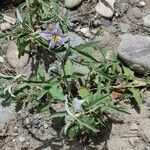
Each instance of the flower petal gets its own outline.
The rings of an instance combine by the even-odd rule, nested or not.
[[[49,46],[49,48],[53,49],[56,45],[57,44],[53,41],[55,40],[51,40]]]
[[[48,31],[44,31],[40,33],[40,36],[45,39],[47,40],[51,40],[52,34],[53,33]]]
[[[76,111],[77,110],[79,110],[77,111],[82,110],[82,105],[84,102],[84,100],[79,100],[78,98],[74,98],[73,101],[73,105]]]

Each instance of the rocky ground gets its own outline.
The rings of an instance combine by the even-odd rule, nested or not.
[[[108,123],[108,128],[103,131],[88,144],[79,140],[75,141],[67,141],[66,139],[59,137],[58,132],[60,128],[61,124],[61,120],[57,120],[60,124],[56,126],[51,126],[52,123],[49,120],[49,112],[46,112],[38,114],[31,114],[23,111],[15,112],[15,105],[7,106],[4,104],[2,99],[0,99],[1,103],[0,108],[0,149],[5,150],[62,150],[60,149],[68,150],[72,150],[76,149],[81,150],[150,150],[150,93],[147,89],[145,93],[144,103],[140,106],[140,110],[136,110],[130,105],[125,105],[126,108],[132,115],[115,115]],[[69,12],[69,24],[72,31],[71,33],[72,45],[77,45],[85,41],[93,40],[100,41],[102,46],[109,50],[109,57],[114,51],[118,55],[121,60],[138,74],[149,73],[150,71],[150,16],[150,0],[80,0],[64,0],[63,2]],[[15,68],[19,66],[23,68],[18,71],[30,72],[27,62],[28,62],[28,56],[26,56],[20,60],[17,59],[17,48],[14,42],[0,45],[0,63],[9,65]],[[5,14],[4,21],[0,19],[0,27],[1,31],[9,30],[14,22],[15,22],[14,11],[8,9],[3,13]]]

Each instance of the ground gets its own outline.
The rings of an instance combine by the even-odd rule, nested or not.
[[[128,103],[128,100],[123,100],[123,104],[126,109],[131,115],[123,115],[113,114],[110,118],[107,123],[107,127],[102,130],[97,136],[91,137],[90,141],[86,142],[79,139],[78,140],[70,141],[58,135],[61,126],[62,120],[56,120],[55,126],[52,126],[52,122],[49,119],[50,112],[46,112],[35,114],[30,113],[25,111],[14,112],[15,108],[14,104],[8,107],[1,104],[0,109],[0,116],[1,114],[0,123],[0,149],[3,150],[71,150],[137,150],[150,150],[150,100],[149,98],[150,94],[149,90],[145,90],[143,104],[138,108],[133,107],[132,105]],[[74,10],[70,12],[70,23],[73,29],[72,31],[77,34],[85,40],[101,40],[101,44],[107,49],[109,50],[109,56],[113,52],[117,53],[117,49],[119,45],[120,41],[120,36],[125,33],[136,34],[145,35],[150,35],[150,29],[144,27],[142,23],[142,19],[146,14],[150,13],[150,0],[145,0],[146,7],[139,7],[140,0],[123,0],[125,1],[117,0],[114,13],[123,11],[123,16],[119,17],[113,17],[113,19],[106,19],[95,14],[94,9],[97,2],[96,0],[90,1],[85,1],[78,7]],[[14,9],[8,9],[4,12],[10,16],[14,16]],[[121,10],[123,1],[128,5],[127,11]],[[5,50],[3,45],[3,51],[1,48],[0,52],[1,56],[5,58]],[[89,34],[84,32],[83,28],[89,28]]]

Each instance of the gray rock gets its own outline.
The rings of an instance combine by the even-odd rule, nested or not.
[[[124,14],[125,13],[127,12],[129,8],[129,4],[127,3],[122,3],[116,8],[115,12],[115,16],[118,17],[122,17]]]
[[[10,30],[11,26],[10,24],[6,22],[7,23],[3,23],[0,25],[1,31],[3,31]]]
[[[26,141],[26,138],[22,136],[20,136],[19,139],[20,142],[23,143]]]
[[[105,0],[107,1],[102,2],[104,1],[99,1],[96,6],[95,8],[97,13],[104,17],[108,18],[112,18],[114,13],[114,5],[116,0]]]
[[[6,57],[7,55],[7,59],[10,65],[15,68],[21,68],[25,66],[28,62],[29,58],[29,55],[27,54],[26,53],[23,57],[22,55],[19,59],[18,57],[19,51],[18,53],[18,48],[15,42],[13,41],[11,41],[8,46],[7,52]]]
[[[78,35],[72,32],[68,32],[67,34],[69,37],[70,41],[70,45],[73,47],[77,46],[84,43],[85,41]]]
[[[149,14],[143,17],[143,25],[146,27],[150,27],[150,14]]]
[[[149,73],[150,69],[150,37],[146,36],[136,35],[126,34],[122,36],[122,40],[119,46],[118,50],[118,54],[121,60],[126,64],[132,69],[136,72],[141,74],[148,73]]]
[[[130,28],[130,25],[125,23],[120,23],[119,26],[121,32],[123,33],[127,33]]]
[[[2,106],[2,104],[1,103],[5,100],[0,97],[0,117],[1,115],[0,120],[0,128],[3,128],[5,124],[6,123],[12,119],[15,118],[16,113],[15,112],[15,105],[6,106]]]
[[[83,0],[65,0],[65,7],[69,8],[73,8],[79,5]]]

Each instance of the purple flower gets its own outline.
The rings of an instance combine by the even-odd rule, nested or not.
[[[56,24],[52,32],[48,31],[44,31],[40,33],[40,36],[44,38],[45,39],[50,41],[49,47],[51,48],[58,47],[62,46],[65,42],[66,35],[62,33],[62,31],[59,25],[59,23],[56,23]]]
[[[76,110],[81,111],[82,109],[82,104],[83,104],[85,100],[81,100],[77,98],[74,98],[73,101],[73,105],[75,109]]]

